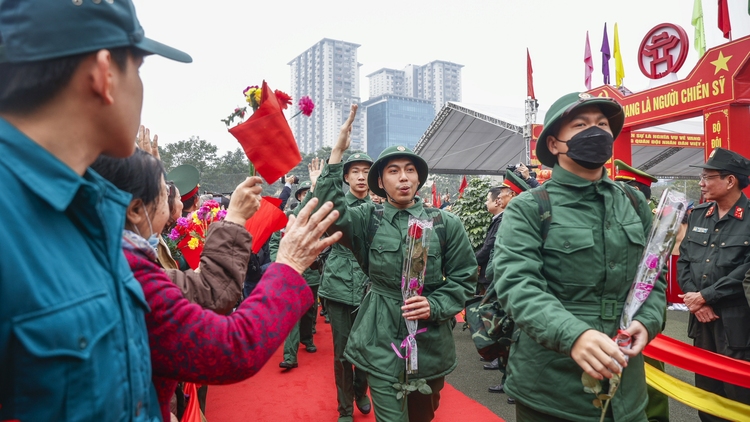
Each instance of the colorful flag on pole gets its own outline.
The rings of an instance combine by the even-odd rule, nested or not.
[[[609,45],[607,29],[607,26],[605,22],[604,28],[602,44],[601,48],[602,58],[602,64],[603,84],[610,84],[610,76],[609,61],[611,57],[611,53]]]
[[[724,38],[731,40],[731,26],[728,7],[727,0],[718,0],[718,28],[722,31]]]
[[[302,159],[294,137],[276,96],[263,80],[260,107],[244,122],[228,130],[241,144],[250,162],[254,165],[258,172],[269,184],[278,180],[303,160]]]
[[[459,192],[459,198],[461,198],[463,194],[465,189],[468,185],[467,180],[465,175],[464,175],[461,182],[458,190]]]
[[[589,38],[589,34],[587,30],[586,35],[586,39],[584,56],[585,72],[585,83],[587,90],[591,90],[592,85],[591,81],[594,68],[593,63],[590,45]]]
[[[691,23],[694,28],[694,47],[701,57],[705,54],[706,46],[704,27],[702,5],[701,0],[695,0],[693,10]]]
[[[440,206],[440,200],[437,192],[436,183],[433,182],[432,187],[432,201],[433,207],[439,208]]]
[[[533,70],[529,52],[527,47],[527,97],[535,98],[535,95],[533,85]]]
[[[625,74],[620,48],[619,41],[618,25],[619,24],[615,23],[614,32],[614,53],[616,72],[616,86],[618,87],[622,86],[623,81]]]

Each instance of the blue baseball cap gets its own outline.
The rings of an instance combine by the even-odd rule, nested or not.
[[[134,5],[131,0],[0,0],[0,63],[16,63],[33,62],[70,56],[121,47],[134,47],[148,54],[156,54],[179,62],[188,63],[192,62],[192,58],[186,53],[145,37],[144,32],[137,18]]]

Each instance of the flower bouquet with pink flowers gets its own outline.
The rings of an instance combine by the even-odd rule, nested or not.
[[[220,204],[212,199],[204,202],[198,210],[193,212],[186,217],[178,218],[174,227],[168,236],[170,240],[176,242],[179,249],[188,264],[191,268],[196,269],[200,261],[200,256],[205,243],[205,238],[210,224],[216,221],[220,221],[225,218],[227,211],[221,208]]]
[[[682,219],[687,207],[687,200],[684,194],[667,188],[663,193],[656,211],[648,241],[625,303],[621,317],[618,332],[614,340],[621,347],[630,349],[632,341],[630,334],[626,331],[635,316],[650,294],[670,257]],[[595,393],[596,397],[593,401],[594,406],[602,409],[601,420],[604,419],[609,402],[619,387],[620,375],[616,373],[609,381],[609,387],[606,393],[602,393],[602,387],[599,381],[584,372],[582,378],[585,393]]]
[[[251,107],[253,112],[257,111],[261,104],[262,92],[262,88],[256,85],[245,88],[242,92],[246,102]],[[302,96],[298,102],[298,111],[290,119],[296,118],[300,113],[309,117],[314,110],[315,104],[309,96]],[[226,118],[220,120],[229,128],[234,122],[238,118],[241,124],[247,114],[247,106],[244,107],[236,107],[232,113]],[[292,103],[292,97],[285,93],[279,90],[274,90],[274,94],[282,110],[286,110]]]

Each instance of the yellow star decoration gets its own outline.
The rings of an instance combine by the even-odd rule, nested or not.
[[[727,65],[728,61],[734,56],[730,56],[724,57],[722,52],[720,50],[718,58],[715,60],[710,62],[711,64],[715,66],[715,75],[721,70],[729,70]]]

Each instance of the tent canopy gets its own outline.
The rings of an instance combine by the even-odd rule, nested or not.
[[[483,106],[448,101],[442,108],[415,147],[415,152],[426,160],[431,173],[478,175],[504,175],[508,165],[528,162],[526,147],[523,137],[523,127],[525,119],[525,110],[521,107]],[[695,178],[699,171],[688,166],[704,163],[704,150],[700,148],[634,146],[632,152],[633,166],[660,178]],[[698,134],[703,134],[703,123],[697,118],[649,128],[647,131]],[[540,110],[537,116],[543,116],[544,112]]]

